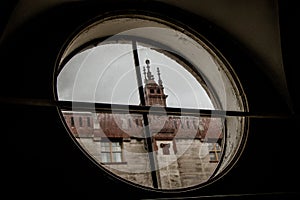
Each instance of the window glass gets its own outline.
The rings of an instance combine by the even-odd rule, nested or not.
[[[60,100],[92,102],[109,103],[132,104],[138,104],[137,83],[134,68],[134,63],[133,63],[131,46],[126,44],[103,44],[81,52],[70,59],[63,68],[58,77],[58,95]]]
[[[99,21],[86,27],[75,37],[62,54],[59,62],[56,85],[58,102],[65,123],[71,136],[98,165],[104,171],[110,173],[120,178],[127,183],[151,189],[168,191],[188,189],[202,186],[222,176],[234,163],[241,153],[246,135],[246,118],[242,116],[226,116],[227,111],[242,113],[247,110],[246,99],[238,80],[229,64],[214,48],[191,33],[172,24],[144,16],[138,18],[131,16],[121,17]],[[116,32],[115,27],[119,27],[124,32]],[[109,34],[102,30],[112,30]]]
[[[58,79],[58,98],[62,100],[92,102],[120,104],[140,104],[138,88],[135,72],[132,50],[132,46],[129,41],[120,43],[114,41],[110,44],[100,45],[84,51],[72,57],[59,74]],[[165,55],[154,50],[148,47],[138,46],[140,60],[145,62],[141,64],[147,71],[145,61],[151,59],[151,69],[149,69],[154,80],[158,81],[158,73],[162,76],[165,93],[168,94],[167,103],[169,107],[192,108],[213,109],[213,105],[210,98],[205,90],[193,75],[184,68],[178,63]],[[160,92],[160,88],[153,87],[146,91],[155,95],[155,90]],[[144,74],[141,74],[143,79],[143,84],[145,84]]]

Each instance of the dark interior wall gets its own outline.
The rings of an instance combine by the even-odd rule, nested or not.
[[[123,1],[118,4],[103,3],[95,1],[86,1],[62,4],[47,10],[32,18],[7,36],[2,42],[0,51],[1,65],[0,83],[1,91],[0,99],[2,115],[1,132],[2,137],[1,154],[1,179],[2,185],[1,192],[12,197],[18,196],[43,198],[48,196],[57,197],[84,197],[99,198],[103,195],[117,198],[120,194],[131,199],[171,197],[180,197],[226,195],[232,195],[222,199],[295,199],[298,187],[294,182],[299,176],[297,160],[298,155],[297,142],[297,125],[298,121],[296,92],[293,75],[295,62],[289,56],[291,41],[287,22],[291,19],[285,15],[290,11],[286,4],[280,4],[282,30],[283,41],[290,45],[283,45],[284,61],[287,67],[289,88],[295,110],[291,111],[290,106],[277,90],[273,83],[261,68],[261,63],[256,61],[254,56],[246,47],[225,31],[208,20],[175,7],[161,3],[149,1],[143,1],[139,4]],[[104,173],[78,149],[67,133],[59,117],[54,101],[53,84],[56,59],[62,47],[71,35],[79,26],[94,17],[107,11],[124,10],[129,10],[140,12],[150,12],[177,20],[191,27],[203,35],[215,45],[230,62],[239,77],[247,95],[251,112],[260,113],[271,117],[263,118],[250,118],[249,135],[244,153],[232,170],[218,181],[208,186],[187,192],[175,193],[163,193],[144,190],[124,183],[114,179]],[[11,10],[13,3],[1,8]],[[1,20],[1,27],[6,24],[5,20]],[[7,19],[8,10],[2,19]]]

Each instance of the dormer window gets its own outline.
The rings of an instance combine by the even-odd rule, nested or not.
[[[160,146],[161,147],[163,151],[163,155],[170,155],[170,149],[169,151],[170,145],[169,143],[161,143]]]
[[[75,126],[74,117],[72,117],[74,116],[70,117],[71,125],[71,127],[74,127]]]

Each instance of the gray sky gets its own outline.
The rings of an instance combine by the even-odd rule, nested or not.
[[[73,57],[64,67],[58,77],[57,84],[58,94],[59,100],[79,101],[90,102],[126,104],[131,104],[135,105],[139,104],[138,89],[135,72],[135,68],[132,51],[132,46],[129,44],[104,44],[84,51]],[[165,90],[165,94],[168,94],[167,103],[169,107],[197,108],[206,109],[213,109],[213,105],[205,91],[195,78],[184,68],[176,62],[163,54],[151,49],[147,47],[138,46],[139,61],[141,66],[145,66],[145,60],[150,59],[150,69],[156,81],[158,80],[157,75],[157,67],[159,67],[161,72],[161,77]],[[144,78],[142,73],[142,80]]]

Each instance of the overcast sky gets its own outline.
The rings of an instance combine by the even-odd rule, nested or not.
[[[58,77],[57,84],[58,94],[59,100],[79,101],[90,102],[128,104],[139,105],[138,89],[135,71],[135,67],[133,58],[132,47],[130,44],[105,44],[83,51],[72,58],[65,66]],[[168,94],[167,102],[167,106],[172,107],[212,109],[213,105],[205,91],[196,79],[184,68],[176,62],[163,54],[151,49],[147,47],[138,46],[139,61],[141,66],[142,78],[144,81],[143,66],[146,66],[145,62],[146,58],[150,60],[151,71],[157,83],[157,67],[160,67],[161,77],[165,90],[165,94]]]

